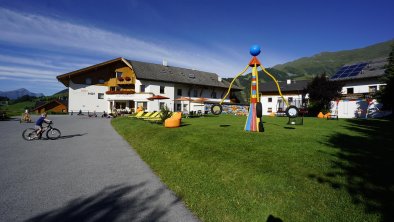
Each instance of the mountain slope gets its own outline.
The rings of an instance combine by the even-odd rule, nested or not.
[[[65,89],[60,91],[52,95],[53,96],[68,96],[68,89],[67,88]]]
[[[19,89],[11,91],[4,91],[6,92],[0,91],[0,96],[9,98],[10,99],[17,99],[21,97],[26,95],[34,97],[41,97],[45,95],[41,93],[33,93],[24,88],[20,88],[22,89]]]
[[[287,63],[274,66],[275,69],[291,74],[295,74],[298,76],[304,76],[304,78],[308,78],[325,72],[329,75],[334,74],[338,68],[346,64],[354,63],[372,60],[374,59],[388,57],[391,49],[390,46],[394,43],[394,39],[392,40],[376,44],[362,48],[350,50],[346,50],[334,52],[323,52],[315,55],[311,57],[306,57],[295,60]]]

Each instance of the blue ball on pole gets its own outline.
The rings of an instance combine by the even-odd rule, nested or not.
[[[256,44],[257,45],[252,45],[250,48],[250,54],[253,56],[258,56],[260,54],[261,50],[260,46]]]

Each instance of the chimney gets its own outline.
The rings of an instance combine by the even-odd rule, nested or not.
[[[162,61],[163,66],[166,66],[167,68],[168,64],[167,60],[163,59],[163,63]]]
[[[286,83],[289,84],[291,84],[291,79],[287,79]]]

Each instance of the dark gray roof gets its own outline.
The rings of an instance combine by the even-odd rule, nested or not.
[[[355,76],[351,77],[342,78],[334,79],[329,79],[332,81],[341,81],[354,80],[372,78],[378,78],[383,75],[384,75],[385,69],[385,65],[389,64],[388,63],[387,58],[380,58],[370,61],[366,62],[369,64],[361,71],[361,73]],[[354,64],[346,64],[348,65],[343,65],[345,66],[349,66]]]
[[[131,65],[137,77],[137,79],[141,79],[159,81],[196,85],[209,86],[223,88],[228,88],[230,84],[224,80],[219,81],[219,77],[217,74],[213,73],[183,68],[162,65],[142,62],[137,61],[127,60]],[[241,90],[241,88],[234,85],[232,88],[237,90]]]
[[[304,90],[307,86],[308,83],[312,81],[310,80],[291,80],[291,83],[289,84],[288,85],[286,81],[279,82],[279,86],[280,86],[282,92],[299,91],[300,91]],[[259,86],[259,91],[262,92],[278,92],[278,90],[276,84],[273,82],[267,82],[265,83],[260,83]]]

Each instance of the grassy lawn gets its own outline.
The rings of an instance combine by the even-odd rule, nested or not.
[[[26,107],[33,107],[35,104],[35,102],[31,101],[23,101],[25,102],[21,102],[6,106],[2,106],[0,109],[4,111],[6,111],[8,116],[21,116],[25,111]]]
[[[345,120],[331,121],[314,118],[305,118],[303,126],[287,126],[287,118],[264,117],[266,133],[252,133],[243,131],[245,117],[222,115],[218,117],[183,119],[184,126],[176,129],[167,129],[162,126],[128,118],[117,118],[112,121],[113,126],[131,145],[151,167],[167,186],[173,190],[202,221],[266,221],[270,214],[285,221],[390,221],[394,215],[394,181],[392,171],[394,159],[392,144],[393,125],[391,121],[379,120]]]

